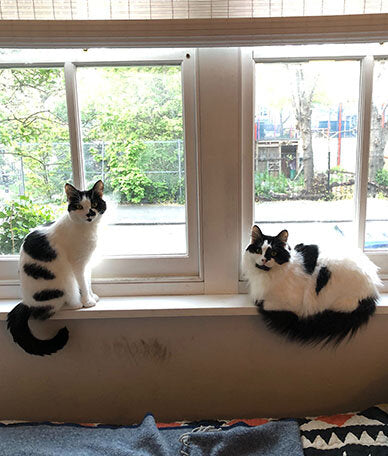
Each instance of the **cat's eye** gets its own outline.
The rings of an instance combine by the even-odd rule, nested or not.
[[[271,256],[275,257],[277,254],[277,252],[276,251],[272,251],[271,254]]]
[[[78,210],[82,210],[83,208],[84,207],[80,204],[77,204],[76,209]]]
[[[97,203],[93,202],[91,205],[92,208],[97,208]]]
[[[262,253],[262,249],[260,247],[256,249],[256,253],[261,254]]]

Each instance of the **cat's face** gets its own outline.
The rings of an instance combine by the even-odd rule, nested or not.
[[[106,209],[106,202],[102,199],[104,186],[103,182],[99,179],[90,190],[84,191],[80,191],[70,184],[65,184],[65,190],[67,197],[69,214],[73,221],[84,223],[95,223],[102,215]]]
[[[263,235],[260,229],[257,225],[254,225],[251,234],[251,241],[246,250],[248,253],[252,255],[252,259],[255,263],[256,267],[264,271],[268,271],[289,261],[290,257],[290,248],[287,244],[288,234],[287,230],[283,230],[275,237]]]

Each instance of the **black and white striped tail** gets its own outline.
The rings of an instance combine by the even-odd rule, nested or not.
[[[326,345],[332,343],[336,346],[347,337],[352,338],[358,330],[367,323],[375,311],[378,298],[373,296],[360,300],[357,308],[351,312],[345,312],[326,310],[317,314],[303,318],[290,311],[283,311],[265,310],[263,306],[263,301],[256,301],[256,305],[267,327],[291,340],[299,342],[303,344],[318,344],[322,342]]]
[[[61,328],[53,338],[48,340],[40,340],[33,335],[29,327],[28,322],[30,317],[35,319],[44,320],[48,319],[53,313],[53,307],[49,305],[36,307],[30,307],[20,302],[12,311],[8,313],[7,320],[7,326],[15,342],[29,354],[41,356],[52,354],[63,348],[67,343],[69,335],[66,327]]]

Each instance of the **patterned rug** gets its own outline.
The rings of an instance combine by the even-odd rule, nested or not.
[[[388,404],[375,406],[361,412],[347,413],[335,415],[302,418],[297,420],[303,449],[304,456],[388,456]],[[160,422],[155,424],[159,430],[175,430],[191,428],[196,432],[202,432],[220,429],[232,429],[236,426],[256,427],[276,421],[284,421],[268,418],[258,418],[256,419],[247,419],[188,421],[179,421],[167,423]],[[30,425],[36,426],[46,424],[53,426],[67,426],[83,428],[97,428],[114,429],[135,428],[139,425],[129,426],[122,426],[93,423],[72,424],[66,423],[30,423],[18,421],[0,421],[0,427],[16,427]],[[299,435],[296,436],[299,442]],[[16,456],[14,452],[11,456]]]
[[[388,456],[388,405],[379,405],[360,412],[301,419],[299,421],[302,443],[305,456]]]

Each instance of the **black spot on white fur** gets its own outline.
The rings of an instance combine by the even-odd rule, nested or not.
[[[317,245],[313,244],[309,245],[299,244],[295,246],[295,251],[300,252],[303,258],[303,263],[305,272],[309,274],[313,273],[316,266],[319,253],[319,249]]]
[[[256,264],[255,266],[259,269],[260,269],[264,271],[269,271],[270,269],[270,268],[264,265],[260,265]]]
[[[331,273],[327,267],[324,266],[320,268],[317,278],[316,285],[315,291],[316,289],[316,294],[318,295],[321,290],[326,286],[331,276]]]
[[[61,290],[57,289],[44,289],[34,294],[33,297],[34,300],[40,302],[46,301],[58,298],[63,296],[64,294],[65,293]]]
[[[39,265],[35,263],[26,263],[23,267],[24,272],[29,276],[37,280],[40,279],[48,280],[52,280],[56,277],[55,276],[52,272],[43,266]]]
[[[361,327],[367,323],[375,311],[378,298],[372,296],[359,301],[358,307],[351,312],[343,312],[327,310],[311,316],[302,318],[290,311],[269,311],[264,309],[264,301],[255,302],[263,319],[268,328],[286,337],[290,340],[305,344],[317,344],[323,342],[325,345],[331,343],[337,345],[347,337],[351,338]]]
[[[248,251],[253,254],[257,253],[261,253],[261,249],[257,243],[253,243],[247,246],[246,251]],[[262,246],[262,243],[261,244]]]
[[[63,348],[67,343],[69,335],[66,327],[60,329],[56,335],[51,340],[42,340],[38,339],[32,334],[28,324],[28,321],[30,317],[35,319],[44,320],[50,317],[53,312],[52,306],[29,307],[20,302],[7,316],[7,326],[15,342],[28,353],[31,354],[40,356],[49,355]]]
[[[31,317],[35,319],[43,321],[48,319],[49,318],[54,314],[53,307],[49,305],[45,305],[47,306],[41,306],[33,307],[33,306],[28,309],[30,309]]]
[[[36,260],[44,262],[50,262],[54,260],[57,256],[56,251],[51,247],[46,235],[38,230],[35,230],[27,235],[24,241],[23,246],[24,251],[31,257]]]

